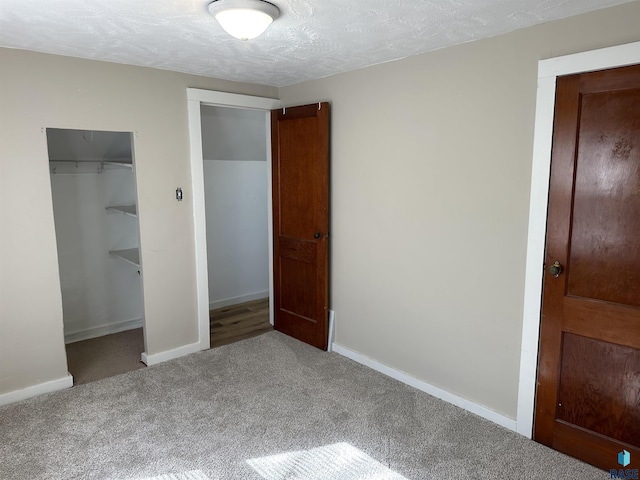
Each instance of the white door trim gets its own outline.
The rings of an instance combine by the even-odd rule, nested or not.
[[[280,108],[280,100],[276,99],[204,90],[192,88],[187,88],[188,123],[189,131],[192,204],[194,213],[194,236],[196,279],[196,295],[200,351],[210,348],[209,305],[206,228],[203,159],[201,125],[201,105],[223,106],[233,108],[241,108],[265,111],[266,119],[268,190],[269,280],[270,320],[273,325],[273,265],[271,195],[271,159],[270,110]]]
[[[640,42],[628,44],[538,61],[538,88],[536,110],[531,185],[527,254],[526,261],[522,340],[517,415],[517,432],[532,439],[534,417],[539,329],[542,301],[542,282],[549,186],[553,121],[554,113],[556,78],[563,75],[606,69],[640,63]]]

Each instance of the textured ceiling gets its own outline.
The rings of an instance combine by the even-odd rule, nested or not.
[[[271,0],[281,9],[281,16],[263,35],[246,43],[228,36],[207,11],[207,0],[0,0],[0,46],[158,68],[232,80],[277,86],[285,86],[481,38],[492,36],[537,24],[623,3],[630,0]]]

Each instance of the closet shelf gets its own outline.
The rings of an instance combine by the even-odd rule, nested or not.
[[[50,174],[87,174],[102,173],[102,161],[89,161],[67,160],[49,160]]]
[[[120,259],[132,265],[133,265],[139,269],[140,267],[139,248],[132,248],[134,249],[116,250],[108,252],[115,257]]]
[[[101,163],[104,161],[102,160],[72,159],[50,159],[50,162],[63,163],[71,163],[76,164],[83,163],[81,164],[88,163]]]
[[[55,174],[69,174],[92,173],[101,173],[105,167],[122,168],[133,170],[133,165],[130,159],[91,160],[71,160],[64,159],[60,160],[49,160],[50,169],[50,173]]]
[[[106,209],[108,213],[121,213],[133,217],[137,217],[137,209],[136,205],[122,205],[120,206],[107,206]]]
[[[111,160],[106,160],[102,161],[102,167],[106,166],[122,168],[126,168],[133,169],[133,165],[131,161],[129,160],[118,160],[115,159]]]

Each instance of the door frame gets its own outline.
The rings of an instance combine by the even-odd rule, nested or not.
[[[267,163],[268,224],[269,260],[269,318],[273,326],[273,240],[271,166],[271,133],[270,110],[280,108],[281,103],[279,99],[221,92],[191,88],[187,88],[188,127],[189,131],[191,182],[195,256],[196,290],[197,313],[200,350],[210,349],[209,301],[205,201],[204,176],[204,164],[201,127],[201,105],[258,110],[263,111],[266,119]]]
[[[535,122],[528,231],[527,252],[526,257],[522,339],[516,426],[516,432],[532,439],[534,419],[540,325],[542,302],[543,270],[549,187],[556,81],[558,76],[612,68],[635,64],[640,64],[640,42],[626,44],[538,61],[538,85]]]

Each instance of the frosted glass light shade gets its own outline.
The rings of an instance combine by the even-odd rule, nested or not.
[[[253,10],[243,9],[231,9],[222,11],[216,14],[215,18],[226,32],[235,37],[242,40],[247,40],[255,38],[263,33],[274,20],[265,13]]]
[[[234,37],[243,40],[247,40],[255,38],[263,33],[268,27],[279,15],[279,10],[275,5],[259,0],[217,0],[208,5],[209,11],[216,19],[225,31]]]

